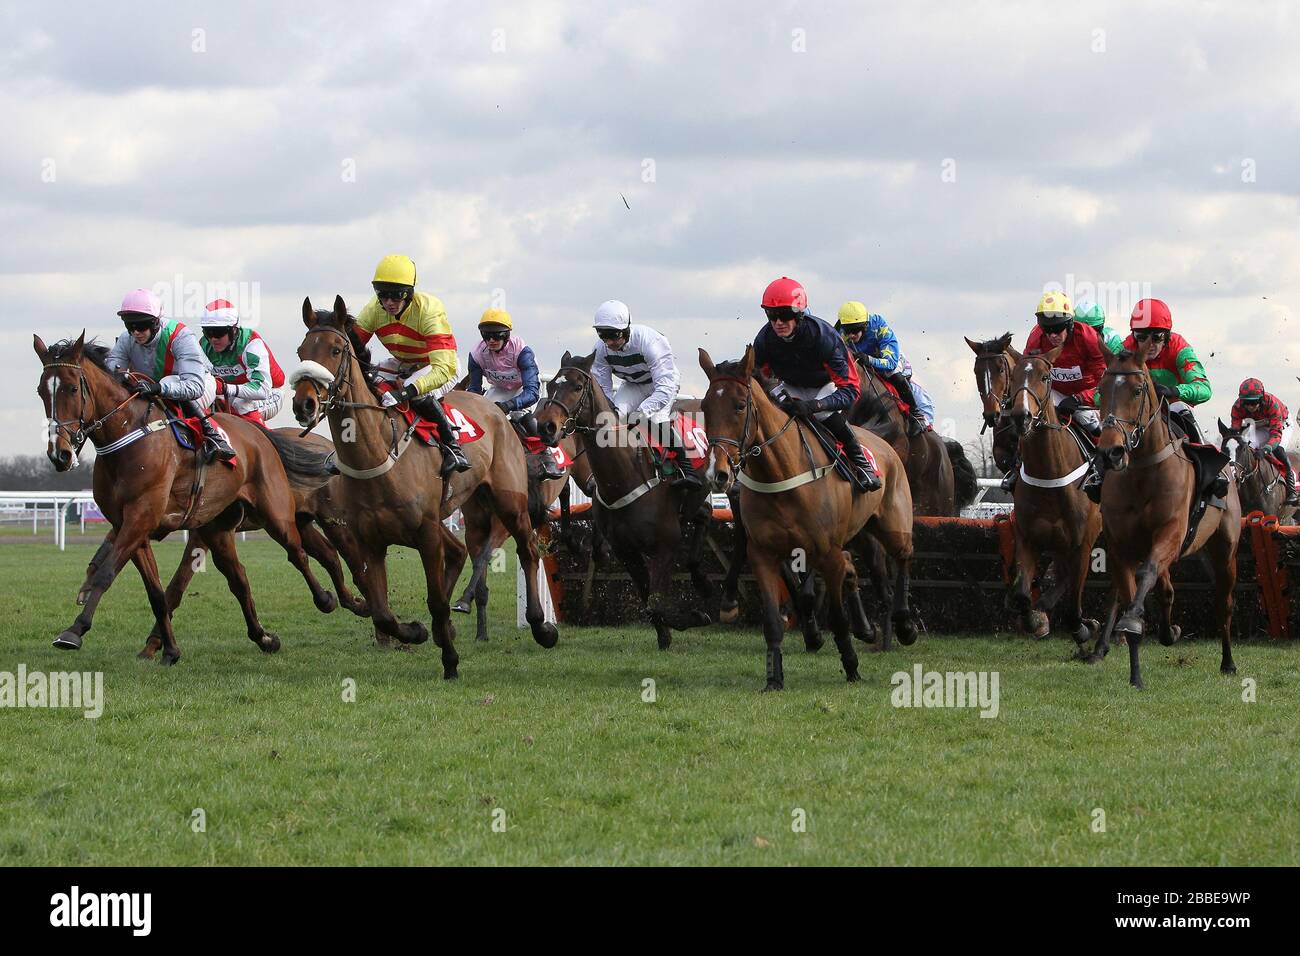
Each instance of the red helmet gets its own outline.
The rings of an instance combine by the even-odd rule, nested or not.
[[[1239,390],[1239,398],[1246,401],[1256,401],[1262,399],[1265,393],[1265,388],[1262,382],[1256,378],[1248,378],[1241,383]]]
[[[765,290],[762,299],[762,305],[763,309],[776,308],[788,308],[797,313],[804,313],[807,308],[807,297],[804,288],[796,281],[787,277],[783,277],[770,283]]]
[[[1171,330],[1173,325],[1171,312],[1166,304],[1162,300],[1156,299],[1143,299],[1137,303],[1131,315],[1130,324],[1130,329],[1158,329]]]

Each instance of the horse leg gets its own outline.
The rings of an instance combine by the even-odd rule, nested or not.
[[[891,618],[894,630],[900,644],[908,647],[916,642],[917,633],[910,604],[909,584],[910,578],[910,566],[914,551],[909,514],[905,516],[904,524],[905,530],[901,528],[891,529],[884,523],[875,519],[871,523],[871,532],[881,544],[886,555],[893,558],[897,566],[893,591]]]
[[[1237,673],[1231,647],[1231,628],[1235,596],[1234,592],[1237,575],[1236,555],[1239,544],[1239,521],[1234,528],[1228,523],[1236,519],[1226,519],[1207,544],[1205,550],[1210,558],[1214,573],[1217,623],[1221,630],[1221,674]]]
[[[536,533],[533,529],[525,507],[518,506],[500,516],[504,525],[516,542],[517,557],[524,571],[526,591],[526,606],[525,617],[529,624],[534,640],[544,648],[553,648],[558,640],[558,631],[555,625],[545,620],[545,614],[540,601],[538,589],[538,572],[540,564]]]
[[[465,534],[465,549],[474,556],[471,578],[459,600],[451,608],[458,613],[468,613],[477,587],[480,574],[485,574],[494,546],[498,546],[505,537],[505,529],[494,521],[491,511],[476,502],[462,509]],[[495,535],[499,527],[500,539]]]
[[[1115,570],[1114,577],[1117,603],[1120,609],[1114,632],[1125,635],[1129,647],[1130,661],[1130,684],[1139,690],[1144,688],[1140,672],[1139,648],[1144,629],[1143,608],[1145,598],[1158,576],[1153,562],[1148,559],[1139,569],[1127,563]]]
[[[458,678],[458,657],[451,635],[449,597],[445,582],[446,569],[444,549],[445,545],[443,524],[426,521],[419,536],[418,548],[426,575],[427,604],[431,615],[431,628],[435,642],[440,649],[445,681]]]
[[[731,561],[724,583],[719,615],[719,623],[734,623],[738,617],[739,589],[739,579],[747,560],[748,539],[739,512],[739,503],[737,494],[730,497],[733,519],[733,529]]]
[[[126,509],[122,526],[106,539],[96,555],[96,559],[78,596],[82,609],[69,627],[55,638],[53,646],[60,649],[79,650],[84,636],[91,628],[94,614],[99,602],[118,574],[139,548],[147,544],[149,532],[157,525],[157,516],[152,507],[153,501],[141,501]]]
[[[782,561],[778,569],[790,599],[790,605],[799,621],[803,632],[806,650],[810,653],[820,649],[824,644],[816,614],[815,592],[815,582],[810,572],[805,572],[803,577],[793,570],[789,562]]]
[[[444,575],[444,595],[450,603],[451,595],[464,567],[466,561],[470,552],[464,543],[440,522],[443,529]]]
[[[180,652],[174,637],[167,594],[162,587],[155,557],[148,541],[132,555],[132,559],[144,583],[146,593],[155,617],[154,633],[158,635],[159,642],[163,649],[162,663],[166,665],[175,664],[180,658]],[[146,657],[143,651],[137,656]]]
[[[677,613],[669,593],[675,548],[667,545],[661,540],[657,549],[648,559],[649,596],[648,605],[652,622],[656,622],[657,643],[660,650],[667,650],[671,644],[673,628],[684,629],[691,625],[689,616]]]
[[[293,516],[287,517],[284,512],[268,507],[258,507],[258,512],[262,516],[264,528],[270,537],[285,550],[289,561],[299,572],[307,583],[317,609],[323,613],[331,613],[339,604],[332,592],[321,587],[312,570]]]
[[[429,632],[420,621],[401,622],[395,617],[388,599],[388,582],[386,566],[386,547],[363,545],[359,555],[359,574],[358,585],[366,596],[370,607],[376,642],[381,647],[389,647],[393,637],[403,644],[422,644],[428,640]]]
[[[710,601],[714,593],[714,585],[702,570],[704,548],[711,518],[699,518],[695,521],[686,563],[696,593],[703,601]],[[706,614],[704,624],[711,623]]]
[[[299,536],[305,551],[325,568],[338,595],[338,603],[356,615],[365,610],[364,602],[350,590],[344,577],[339,552],[331,542],[314,523],[310,516],[302,515],[297,522]]]
[[[77,606],[83,606],[88,596],[91,585],[91,579],[104,563],[111,551],[116,537],[116,529],[110,529],[99,547],[88,564],[86,575],[82,585],[79,589],[76,601]]]
[[[1036,639],[1045,638],[1050,631],[1050,623],[1045,613],[1033,607],[1032,594],[1033,583],[1039,572],[1038,555],[1025,536],[1018,523],[1015,534],[1017,575],[1007,600],[1008,607],[1019,616],[1019,625],[1022,631],[1030,634]]]
[[[265,630],[258,619],[245,570],[237,556],[234,531],[205,528],[197,532],[209,548],[215,564],[226,579],[230,590],[238,602],[244,615],[249,639],[265,653],[274,653],[280,649],[280,642],[277,636]]]
[[[781,644],[784,634],[784,620],[780,608],[781,575],[778,569],[780,563],[767,554],[755,555],[751,563],[759,590],[763,609],[763,629],[766,646],[766,678],[765,691],[783,690],[784,685],[783,664],[781,650]]]
[[[1078,656],[1082,658],[1084,645],[1090,637],[1095,635],[1098,626],[1096,621],[1084,620],[1082,603],[1091,557],[1091,541],[1084,541],[1077,549],[1069,554],[1070,561],[1062,569],[1062,580],[1069,583],[1070,592],[1066,612],[1065,626],[1078,648]]]
[[[845,613],[845,588],[846,578],[851,579],[856,590],[856,575],[852,571],[852,563],[846,551],[832,551],[822,563],[822,574],[826,583],[827,592],[828,616],[834,640],[841,657],[841,661],[848,683],[859,681],[858,659],[849,634],[849,620]]]
[[[874,644],[876,640],[876,629],[866,612],[861,595],[861,584],[851,557],[845,552],[848,563],[846,571],[845,590],[851,626],[854,638],[867,644]]]
[[[178,608],[195,572],[203,565],[203,559],[206,555],[207,547],[196,539],[197,546],[183,551],[180,562],[166,589],[165,596],[169,617]],[[163,645],[162,631],[158,618],[147,638],[144,646],[137,655],[140,660],[151,660]]]
[[[1172,624],[1172,610],[1175,594],[1168,568],[1159,576],[1156,588],[1156,593],[1160,611],[1160,624],[1159,641],[1164,646],[1169,646],[1178,641],[1181,636],[1181,628]]]

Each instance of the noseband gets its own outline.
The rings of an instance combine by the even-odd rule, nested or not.
[[[1106,416],[1102,423],[1102,428],[1117,427],[1124,436],[1124,447],[1127,452],[1134,452],[1141,442],[1145,433],[1159,413],[1161,404],[1158,400],[1144,424],[1140,421],[1142,410],[1150,401],[1150,389],[1147,375],[1134,371],[1116,371],[1106,370],[1102,377],[1124,375],[1141,375],[1146,386],[1142,390],[1142,404],[1139,408],[1138,419],[1132,420],[1120,418],[1113,413]],[[1131,431],[1124,427],[1131,426]]]

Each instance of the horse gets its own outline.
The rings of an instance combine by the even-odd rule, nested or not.
[[[967,344],[975,354],[974,373],[983,408],[984,425],[981,434],[989,428],[993,429],[992,453],[996,467],[1005,473],[1014,467],[1017,439],[1010,429],[1010,423],[1001,419],[1001,412],[1009,400],[1011,363],[1009,349],[1013,334],[1007,331],[1000,337],[980,342],[965,338]]]
[[[911,645],[917,637],[908,606],[908,578],[912,553],[913,506],[901,459],[881,437],[858,428],[855,433],[875,459],[883,486],[875,492],[857,493],[848,482],[827,477],[836,466],[818,441],[809,441],[809,426],[781,411],[770,397],[769,387],[754,371],[755,358],[751,344],[741,360],[715,365],[707,351],[699,349],[699,361],[710,382],[701,406],[709,436],[710,458],[708,477],[715,489],[726,492],[735,481],[740,481],[740,513],[749,541],[749,558],[762,595],[766,652],[766,691],[784,688],[781,644],[785,625],[780,612],[781,562],[796,555],[826,581],[829,621],[847,681],[858,681],[858,661],[849,636],[850,618],[845,613],[846,596],[851,604],[855,636],[867,641],[870,630],[856,587],[856,572],[846,547],[860,548],[864,531],[876,538],[898,565],[892,617],[901,643]]]
[[[1139,653],[1144,627],[1142,606],[1154,586],[1161,610],[1159,640],[1168,647],[1181,637],[1181,629],[1170,622],[1175,590],[1168,574],[1172,564],[1182,557],[1203,550],[1209,557],[1214,579],[1214,602],[1222,649],[1220,671],[1226,675],[1236,672],[1231,650],[1231,630],[1237,553],[1241,532],[1241,506],[1235,478],[1228,476],[1222,506],[1208,505],[1192,532],[1188,532],[1193,505],[1200,500],[1205,477],[1213,479],[1226,463],[1226,456],[1207,446],[1192,446],[1172,435],[1143,353],[1123,350],[1115,355],[1103,350],[1109,361],[1100,386],[1102,427],[1097,453],[1106,470],[1101,495],[1101,510],[1116,598],[1108,625],[1087,661],[1095,663],[1106,655],[1111,627],[1128,638],[1131,686],[1143,690]],[[1207,459],[1199,467],[1192,455]]]
[[[370,617],[369,604],[363,597],[353,594],[344,578],[340,554],[349,560],[348,543],[340,541],[336,529],[343,521],[339,497],[341,478],[328,464],[334,453],[334,445],[322,436],[313,433],[299,438],[299,429],[293,428],[268,429],[268,435],[284,463],[295,503],[296,522],[305,552],[324,566],[336,591],[339,604],[359,617]],[[174,615],[208,548],[202,541],[196,541],[195,546],[186,548],[166,589],[166,595],[169,612]],[[138,656],[150,660],[161,646],[161,635],[155,627]],[[235,532],[261,530],[261,523],[255,514],[246,514]]]
[[[527,478],[523,449],[505,417],[486,398],[465,392],[448,394],[446,404],[480,425],[482,435],[464,446],[472,469],[440,478],[441,450],[418,442],[397,408],[386,408],[365,381],[361,356],[368,353],[355,334],[354,323],[341,296],[336,296],[332,313],[322,318],[305,298],[302,311],[306,334],[297,351],[302,364],[291,377],[294,416],[307,430],[326,418],[336,447],[337,465],[344,477],[341,499],[349,533],[357,553],[356,580],[367,598],[377,633],[405,644],[422,644],[430,634],[419,621],[398,622],[388,601],[386,554],[391,544],[412,547],[420,553],[426,579],[426,596],[435,642],[440,649],[444,680],[460,676],[450,620],[450,592],[468,553],[445,528],[442,520],[459,507],[464,515],[468,550],[478,554],[496,515],[516,540],[518,557],[527,572],[527,617],[535,642],[548,649],[558,641],[557,627],[545,621],[537,590],[538,550],[527,512]]]
[[[1064,625],[1080,648],[1100,631],[1097,621],[1083,619],[1082,599],[1093,547],[1102,526],[1100,510],[1081,489],[1092,454],[1058,417],[1051,399],[1051,371],[1062,347],[1048,352],[1023,355],[1008,348],[1012,365],[1009,377],[1010,399],[1000,416],[1007,420],[1009,432],[1018,439],[1022,471],[1014,491],[1016,578],[1007,602],[1019,614],[1022,629],[1041,639],[1051,631],[1048,613],[1064,594],[1067,598]],[[1044,558],[1049,557],[1056,570],[1056,586],[1033,608],[1032,591]]]
[[[1286,495],[1285,478],[1278,467],[1247,440],[1245,433],[1255,425],[1249,423],[1233,429],[1218,419],[1218,427],[1221,437],[1221,450],[1232,457],[1236,471],[1242,510],[1247,513],[1257,511],[1278,517],[1281,524],[1288,524],[1294,520],[1297,509],[1284,503]],[[1280,453],[1288,455],[1294,470],[1300,463],[1300,459],[1285,449],[1279,449]]]
[[[659,649],[666,650],[671,646],[672,631],[707,625],[712,619],[702,607],[680,608],[671,593],[673,566],[685,523],[695,522],[685,562],[697,595],[702,602],[710,599],[714,588],[702,568],[703,545],[712,514],[710,494],[705,486],[680,493],[662,479],[652,453],[642,435],[620,421],[620,416],[592,375],[593,354],[578,359],[566,351],[537,417],[540,436],[550,445],[573,433],[579,434],[594,478],[593,508],[597,532],[610,545],[631,577],[655,632]]]
[[[153,432],[170,430],[159,403],[141,398],[106,367],[107,347],[85,340],[85,332],[74,342],[63,341],[47,347],[38,334],[33,337],[33,347],[43,366],[38,389],[50,422],[47,455],[58,472],[70,469],[87,440],[98,450],[92,477],[95,501],[113,528],[92,559],[77,601],[83,608],[73,623],[54,640],[55,648],[80,649],[101,598],[128,560],[134,562],[145,585],[165,666],[175,664],[181,656],[150,542],[177,530],[188,529],[208,548],[242,609],[250,638],[266,654],[279,650],[279,638],[263,628],[257,616],[243,566],[236,555],[234,535],[248,508],[257,513],[269,535],[286,550],[290,561],[306,580],[318,609],[327,613],[337,606],[333,593],[322,588],[313,575],[296,525],[294,500],[280,455],[262,428],[235,416],[216,415],[237,454],[233,462],[208,469],[201,438],[194,438],[195,451],[187,451],[169,436],[154,438]]]

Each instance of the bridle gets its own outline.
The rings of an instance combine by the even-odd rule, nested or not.
[[[1282,475],[1274,466],[1274,478],[1264,485],[1261,473],[1265,456],[1245,441],[1244,436],[1239,433],[1234,433],[1224,437],[1224,446],[1230,441],[1236,441],[1241,449],[1250,451],[1248,456],[1254,465],[1248,469],[1237,461],[1237,455],[1232,456],[1231,467],[1237,472],[1239,484],[1243,484],[1258,476],[1262,487],[1262,493],[1267,493],[1282,480]]]
[[[42,363],[44,369],[63,368],[72,368],[77,370],[80,408],[76,419],[62,420],[56,419],[57,384],[50,398],[50,423],[52,435],[63,434],[71,447],[74,459],[80,454],[87,440],[104,426],[111,417],[137,397],[143,397],[133,392],[107,413],[87,426],[85,422],[86,401],[91,392],[82,367],[79,363],[65,362]],[[127,376],[134,376],[138,373],[130,372]],[[71,426],[74,422],[77,427],[74,431]]]
[[[1132,370],[1108,370],[1102,373],[1102,377],[1125,375],[1140,375],[1144,385],[1142,392],[1142,403],[1139,407],[1137,418],[1132,420],[1120,418],[1112,412],[1102,422],[1102,428],[1117,427],[1124,437],[1125,451],[1132,453],[1139,446],[1146,432],[1159,414],[1161,402],[1157,401],[1145,423],[1141,422],[1142,411],[1150,401],[1151,388],[1147,374]],[[1131,425],[1131,430],[1124,428]]]
[[[710,438],[709,448],[731,445],[737,450],[735,456],[725,451],[729,468],[734,474],[739,475],[748,459],[758,457],[788,430],[791,424],[795,424],[802,444],[809,458],[810,464],[814,461],[811,449],[804,433],[795,416],[791,415],[783,426],[771,437],[761,443],[751,444],[750,430],[754,425],[754,397],[752,387],[752,380],[726,375],[716,375],[710,381],[710,385],[719,382],[733,382],[744,387],[746,394],[746,401],[739,440],[724,437]]]
[[[596,432],[597,428],[592,425],[582,425],[579,420],[589,402],[595,401],[592,397],[592,375],[578,366],[561,366],[557,374],[568,373],[576,373],[584,377],[581,385],[567,380],[565,385],[572,385],[579,390],[579,398],[576,405],[571,410],[567,404],[549,395],[542,403],[539,414],[544,413],[549,406],[555,405],[565,414],[565,420],[561,427],[560,439],[577,432],[587,434]]]
[[[1012,397],[1008,392],[1010,387],[1012,367],[1009,355],[1004,351],[995,353],[982,353],[977,355],[977,363],[1001,360],[1006,374],[1002,396],[994,398],[998,402],[999,413],[984,412],[984,424],[980,432],[981,436],[989,427],[993,427],[995,435],[1000,431],[1010,427],[1009,425],[999,425],[1002,413],[1009,409]],[[977,389],[983,402],[987,405],[988,400],[992,395],[992,375],[986,363],[981,376],[977,377]]]
[[[372,364],[364,361],[353,351],[351,339],[345,332],[328,325],[315,325],[306,332],[306,336],[319,333],[331,333],[345,340],[343,353],[329,383],[325,385],[312,376],[302,376],[313,385],[317,406],[317,414],[300,435],[304,437],[335,409],[371,409],[387,411],[386,406],[342,400],[342,391],[345,384],[351,390],[350,371],[350,360],[355,360],[362,369],[373,368]],[[346,362],[349,374],[342,374]],[[321,399],[322,389],[325,397]]]
[[[1008,413],[1017,396],[1023,392],[1033,398],[1037,409],[1021,439],[1026,438],[1039,428],[1056,429],[1063,429],[1068,427],[1061,422],[1054,423],[1048,422],[1046,416],[1046,409],[1050,403],[1050,392],[1046,402],[1035,393],[1027,381],[1025,385],[1020,386],[1006,396],[1001,404],[1001,416],[1009,417]],[[1008,371],[1008,388],[1012,385],[1012,377],[1014,369]],[[1050,369],[1044,380],[1050,382]]]

